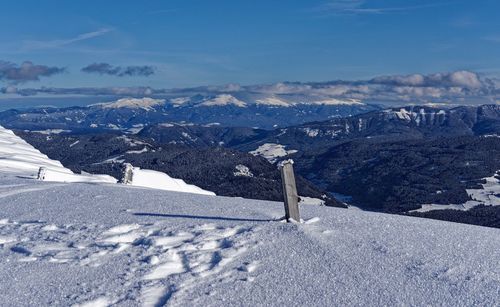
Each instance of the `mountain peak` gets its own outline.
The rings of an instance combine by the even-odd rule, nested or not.
[[[91,106],[98,106],[104,109],[129,108],[134,109],[141,109],[150,110],[154,107],[165,103],[165,99],[156,99],[146,97],[142,98],[123,98],[112,102],[98,103]]]
[[[229,94],[220,94],[213,97],[215,98],[210,98],[202,102],[197,106],[219,106],[234,105],[240,107],[246,107],[247,105],[246,103]]]

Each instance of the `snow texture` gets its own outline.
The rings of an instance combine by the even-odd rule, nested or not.
[[[496,306],[500,300],[500,230],[496,229],[418,218],[317,206],[302,206],[301,213],[304,223],[284,223],[278,220],[283,214],[283,203],[198,195],[130,187],[125,185],[110,185],[73,183],[64,185],[20,178],[1,172],[0,177],[0,299],[2,306],[179,306],[443,306]]]

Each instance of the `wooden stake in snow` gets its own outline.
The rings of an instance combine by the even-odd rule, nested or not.
[[[293,220],[299,222],[300,218],[298,203],[299,199],[297,191],[296,184],[293,167],[293,161],[292,159],[281,162],[279,166],[281,171],[282,184],[284,197],[285,213],[285,217],[287,221]]]
[[[46,172],[46,168],[44,167],[40,167],[38,172],[37,179],[43,181],[45,178]]]
[[[129,163],[125,163],[123,167],[123,173],[121,183],[126,184],[131,184],[133,179],[133,166]]]

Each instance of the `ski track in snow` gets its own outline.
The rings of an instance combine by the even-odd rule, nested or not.
[[[58,185],[49,185],[45,186],[28,188],[24,188],[13,190],[9,189],[11,188],[14,186],[0,186],[0,199],[25,193],[37,192],[53,188]]]
[[[128,267],[121,276],[123,287],[120,292],[96,294],[100,289],[93,289],[91,298],[79,293],[73,300],[81,302],[74,306],[106,306],[126,300],[128,297],[138,295],[142,306],[157,306],[166,304],[169,299],[196,285],[198,280],[214,277],[225,268],[231,265],[235,259],[250,248],[259,244],[251,239],[258,227],[237,226],[224,228],[213,224],[193,226],[189,230],[170,228],[168,223],[130,224],[119,225],[108,229],[95,224],[79,225],[60,225],[48,224],[42,221],[11,221],[3,218],[0,222],[0,250],[7,250],[8,261],[29,262],[47,262],[63,265],[97,267],[114,261],[115,257],[125,255],[129,259]],[[258,265],[257,263],[246,263],[241,266],[232,267],[224,274],[225,278],[230,278],[234,272],[246,272],[249,276]],[[247,281],[254,280],[250,276]]]

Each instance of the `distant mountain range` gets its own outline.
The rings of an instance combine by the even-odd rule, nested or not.
[[[146,126],[137,133],[142,136],[165,143],[182,144],[194,147],[220,145],[245,151],[252,151],[265,144],[276,144],[285,145],[288,149],[303,152],[316,152],[337,144],[356,139],[365,139],[369,141],[391,141],[443,137],[493,135],[500,132],[500,105],[484,105],[479,107],[464,106],[448,109],[414,106],[373,111],[341,118],[335,118],[325,121],[312,122],[278,129],[268,130],[245,127],[231,127],[176,124],[171,123]]]
[[[374,110],[380,109],[379,106],[366,104],[353,100],[339,100],[333,99],[304,97],[285,100],[271,96],[258,96],[245,99],[228,94],[206,95],[198,95],[167,99],[138,98],[126,98],[107,103],[101,103],[83,107],[53,108],[37,108],[25,110],[11,110],[0,112],[0,124],[7,128],[36,130],[53,129],[59,129],[77,131],[99,131],[111,129],[125,131],[137,131],[141,128],[148,125],[174,123],[208,125],[217,125],[233,127],[254,127],[268,129],[293,125],[332,118],[354,115]]]

